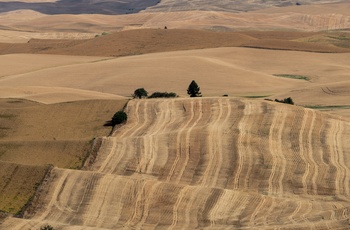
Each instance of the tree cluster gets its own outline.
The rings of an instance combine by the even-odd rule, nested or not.
[[[169,92],[155,92],[149,96],[148,97],[148,92],[143,88],[139,88],[135,90],[133,94],[132,93],[133,98],[139,98],[137,99],[146,98],[172,98],[177,97],[177,94],[173,92],[167,93]],[[191,97],[200,97],[202,96],[200,90],[200,88],[197,83],[193,80],[188,87],[187,92],[190,96]]]
[[[139,98],[137,99],[146,98],[172,98],[177,97],[177,94],[173,92],[155,92],[148,96],[148,92],[143,88],[139,88],[134,91],[133,98]]]
[[[276,102],[288,104],[294,105],[294,103],[291,97],[287,97],[289,98],[286,98],[282,100],[275,99]]]
[[[173,92],[167,93],[169,92],[155,92],[149,96],[147,97],[150,98],[173,98],[177,97],[177,94]]]

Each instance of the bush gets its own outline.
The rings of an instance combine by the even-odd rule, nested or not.
[[[54,228],[50,225],[46,225],[42,227],[41,226],[40,230],[54,230]]]
[[[286,98],[282,100],[275,99],[276,102],[289,104],[294,105],[294,103],[291,97],[287,97],[289,98]]]
[[[148,97],[149,98],[172,98],[177,97],[177,94],[173,92],[167,93],[169,92],[154,92],[153,94]]]
[[[117,112],[116,112],[112,118],[112,124],[113,126],[118,124],[125,123],[123,122],[127,121],[127,114],[123,111],[119,111]]]

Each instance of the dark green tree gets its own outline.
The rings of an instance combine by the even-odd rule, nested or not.
[[[287,97],[289,98],[286,98],[282,100],[275,99],[276,102],[289,104],[294,105],[294,102],[291,97]]]
[[[285,103],[289,104],[294,105],[294,102],[291,97],[286,98],[284,99],[284,103]]]
[[[151,94],[148,98],[173,98],[177,97],[177,94],[173,92],[167,93],[169,92],[155,92]]]
[[[200,90],[200,88],[197,83],[193,80],[190,84],[187,90],[187,92],[190,96],[191,97],[200,97],[202,96]]]
[[[142,99],[140,98],[146,97],[148,96],[148,92],[143,88],[139,88],[135,90],[133,96],[133,98],[137,98]]]
[[[120,124],[126,121],[127,119],[127,114],[123,111],[120,111],[116,112],[112,118],[112,120],[111,121],[113,126],[119,124]]]

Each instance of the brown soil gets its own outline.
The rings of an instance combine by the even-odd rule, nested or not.
[[[350,52],[350,49],[338,47],[326,43],[321,43],[297,42],[292,40],[313,36],[317,33],[303,32],[272,32],[268,31],[262,32],[213,32],[201,30],[192,30],[174,29],[170,30],[158,29],[143,29],[141,30],[134,30],[118,32],[92,39],[86,40],[42,40],[34,39],[25,44],[10,44],[6,43],[0,44],[0,54],[21,53],[31,53],[91,56],[112,56],[116,57],[161,52],[222,47],[238,47],[242,46],[271,49],[291,50],[333,53]]]

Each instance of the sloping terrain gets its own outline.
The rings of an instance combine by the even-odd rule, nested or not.
[[[194,0],[190,1],[180,0],[175,1],[173,0],[162,0],[158,5],[148,7],[145,11],[155,12],[180,11],[202,10],[203,11],[219,11],[238,12],[242,12],[253,11],[267,8],[271,8],[291,6],[298,4],[298,6],[302,5],[319,4],[336,3],[347,2],[343,0],[320,0],[316,1],[310,0],[301,0],[296,2],[287,0],[252,0],[242,1],[232,0],[212,1],[208,1]]]
[[[127,100],[98,100],[82,101],[45,105],[24,100],[10,99],[0,99],[0,160],[4,161],[29,165],[37,165],[52,164],[59,167],[72,168],[77,168],[81,166],[82,162],[90,147],[89,141],[96,137],[108,135],[110,127],[104,127],[105,122],[110,120],[114,113],[122,108]]]
[[[119,99],[118,95],[129,97],[136,88],[144,87],[148,92],[163,91],[174,92],[181,96],[187,96],[186,90],[190,82],[194,79],[198,83],[204,96],[220,96],[226,94],[230,96],[247,96],[266,97],[270,95],[270,99],[292,97],[298,105],[329,105],[348,106],[348,92],[350,88],[349,73],[350,53],[338,54],[332,54],[240,48],[216,48],[214,49],[207,49],[159,53],[116,58],[92,57],[81,57],[81,63],[78,56],[70,59],[66,56],[52,55],[4,55],[0,57],[0,66],[6,75],[0,78],[0,97],[25,98],[46,103],[84,99]],[[264,33],[248,33],[257,37],[264,37]],[[303,76],[309,80],[292,79],[294,76]],[[26,61],[26,66],[20,62],[13,62],[17,59]],[[278,77],[285,74],[291,78]],[[327,87],[332,91],[337,93],[330,93]]]
[[[350,53],[350,47],[342,46],[339,47],[330,42],[317,42],[314,38],[311,43],[306,39],[317,35],[321,36],[325,33],[303,32],[286,32],[276,31],[254,32],[250,31],[242,32],[218,32],[199,30],[177,29],[139,29],[119,32],[86,40],[69,40],[35,39],[31,40],[27,43],[18,43],[14,44],[0,43],[0,54],[30,53],[33,54],[53,54],[68,55],[91,56],[110,56],[117,57],[162,52],[223,47],[253,47],[267,49],[285,50],[304,51],[326,53]],[[339,36],[337,32],[329,32],[327,35],[336,37]]]
[[[185,11],[173,11],[176,9],[169,7],[166,11],[159,12],[143,11],[136,14],[110,15],[96,14],[89,14],[73,15],[69,14],[49,15],[44,14],[31,10],[18,10],[4,13],[0,13],[0,42],[13,43],[25,43],[32,39],[84,39],[91,38],[105,34],[123,30],[142,29],[157,29],[166,27],[169,29],[200,29],[218,31],[244,31],[248,30],[271,31],[287,31],[292,32],[299,31],[314,31],[347,30],[350,26],[350,3],[335,3],[332,0],[333,4],[318,4],[281,7],[269,7],[263,10],[252,11],[236,13],[219,11],[219,9],[209,10],[201,10],[188,8],[184,8]],[[213,4],[220,4],[226,1],[212,1],[207,4],[200,0],[200,8],[212,7]],[[226,6],[226,9],[242,4],[248,5],[254,3],[249,1],[237,1]],[[161,4],[166,4],[170,1],[161,1]],[[198,7],[198,2],[192,7]],[[190,0],[189,4],[195,2]],[[180,0],[175,3],[181,3]],[[266,0],[264,4],[267,5]]]
[[[107,135],[110,131],[110,127],[104,127],[105,122],[111,119],[114,113],[125,106],[126,100],[96,100],[72,102],[47,105],[20,99],[0,99],[0,212],[15,214],[19,213],[31,199],[46,173],[48,169],[49,164],[59,167],[72,168],[80,168],[83,164],[88,154],[95,150],[92,147],[93,143],[98,146],[98,141],[92,141],[93,138]],[[0,214],[0,222],[2,218]]]
[[[34,194],[37,188],[41,183],[49,168],[49,166],[31,166],[9,163],[0,161],[1,170],[0,171],[0,210],[9,213],[17,213],[29,202],[31,198]]]
[[[104,14],[109,15],[131,13],[136,13],[147,8],[148,7],[157,4],[158,0],[151,0],[143,1],[145,0],[122,1],[118,1],[94,0],[92,1],[76,0],[73,2],[69,0],[61,0],[59,1],[38,1],[40,2],[32,1],[0,1],[0,12],[7,12],[26,9],[32,10],[43,13],[48,14]]]
[[[115,130],[112,136],[105,138],[96,160],[89,171],[79,171],[54,168],[48,183],[41,188],[40,197],[27,215],[28,219],[9,218],[0,226],[5,229],[14,229],[37,228],[47,223],[59,229],[112,229],[121,228],[166,229],[191,229],[195,228],[220,229],[225,228],[248,229],[346,229],[349,225],[350,165],[349,150],[350,123],[309,109],[269,102],[228,98],[200,98],[196,99],[150,100],[135,100],[130,102],[126,110],[129,116],[127,124]]]

